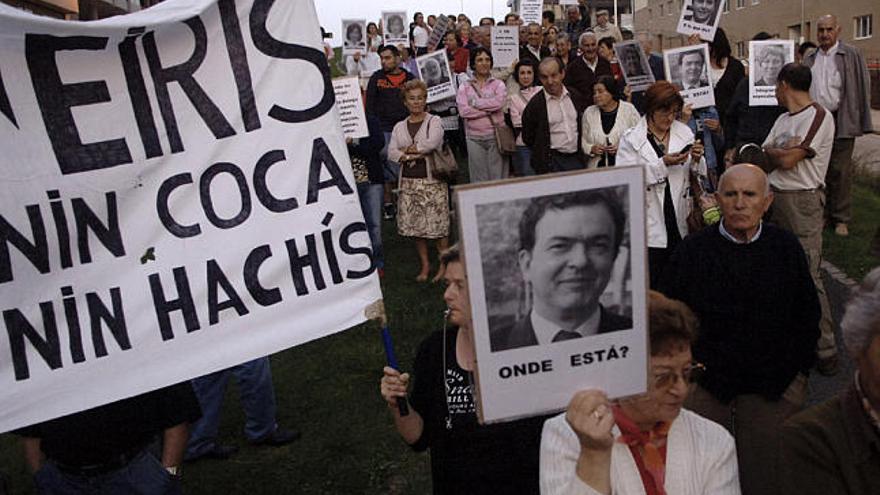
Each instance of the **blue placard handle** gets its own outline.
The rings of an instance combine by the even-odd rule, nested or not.
[[[387,361],[389,366],[399,371],[399,365],[396,358],[393,347],[393,344],[390,332],[387,326],[383,326],[382,331],[383,342]],[[407,416],[409,412],[406,398],[402,397],[396,398],[399,413],[401,417]]]

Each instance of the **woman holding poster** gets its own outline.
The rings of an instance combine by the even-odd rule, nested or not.
[[[401,95],[411,116],[395,125],[388,146],[388,159],[401,164],[398,198],[398,231],[401,236],[414,238],[421,266],[416,281],[427,281],[430,270],[427,240],[434,238],[439,252],[447,248],[449,225],[448,190],[446,183],[434,177],[431,172],[432,153],[442,145],[444,133],[441,118],[426,112],[427,86],[421,80],[410,80],[402,87]],[[442,265],[433,280],[438,282],[443,276]]]
[[[669,258],[677,245],[687,233],[687,219],[692,202],[690,196],[690,176],[692,172],[706,177],[706,163],[703,155],[704,149],[702,143],[694,141],[694,134],[688,126],[678,120],[683,107],[683,99],[676,87],[668,81],[659,81],[650,86],[645,94],[644,107],[646,112],[635,127],[626,131],[620,141],[616,162],[618,166],[637,165],[645,168],[650,286],[655,287]]]
[[[651,355],[647,394],[610,403],[603,391],[593,389],[577,392],[571,400],[566,412],[546,421],[542,435],[541,452],[541,493],[545,495],[568,494],[611,494],[740,495],[735,441],[724,427],[682,408],[692,382],[704,366],[692,360],[691,345],[696,339],[697,319],[686,305],[652,291],[649,295],[649,332]]]

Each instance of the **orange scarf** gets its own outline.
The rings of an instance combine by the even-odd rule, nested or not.
[[[638,467],[647,495],[666,495],[664,486],[665,480],[666,442],[671,423],[662,422],[658,423],[650,431],[642,431],[623,411],[619,406],[615,406],[613,410],[615,421],[622,434],[618,442],[628,445]]]

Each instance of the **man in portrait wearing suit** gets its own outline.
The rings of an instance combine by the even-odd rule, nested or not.
[[[511,326],[491,330],[490,341],[493,352],[578,338],[632,328],[632,322],[629,318],[611,313],[601,306],[599,299],[607,286],[624,235],[625,215],[621,202],[614,192],[606,189],[581,191],[532,198],[519,223],[520,249],[518,255],[519,267],[532,301],[531,312]]]
[[[709,85],[706,75],[704,54],[702,50],[686,51],[680,56],[681,84],[684,90],[698,89]]]

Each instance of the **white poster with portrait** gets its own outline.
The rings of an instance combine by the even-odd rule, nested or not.
[[[715,105],[714,91],[709,78],[709,53],[708,44],[704,43],[699,45],[693,45],[663,51],[666,79],[678,87],[686,104],[691,104],[693,108],[703,108]]]
[[[543,11],[543,0],[520,0],[520,17],[524,26],[532,23],[541,24]]]
[[[343,55],[353,55],[357,52],[363,54],[367,53],[366,40],[366,20],[362,19],[353,20],[344,18],[341,22],[342,26],[342,51]]]
[[[786,64],[795,61],[794,46],[794,41],[788,40],[772,39],[772,40],[749,41],[749,106],[774,106],[779,104],[775,95],[776,79],[781,68]]]
[[[491,45],[493,61],[493,65],[497,67],[508,67],[515,61],[519,59],[519,26],[493,26],[491,29]]]
[[[722,9],[723,3],[727,0],[684,0],[682,6],[681,15],[676,31],[685,35],[698,34],[700,38],[705,41],[711,41],[713,40],[722,15]]]
[[[428,89],[427,102],[432,103],[456,95],[456,88],[449,65],[445,50],[440,50],[421,56],[416,59],[419,77],[426,85]]]
[[[644,91],[655,82],[655,78],[651,70],[648,59],[639,41],[634,40],[614,43],[614,49],[621,69],[624,75],[625,81],[633,92]]]
[[[478,415],[483,424],[561,411],[576,391],[587,388],[603,389],[612,399],[641,393],[647,389],[646,247],[643,169],[639,167],[618,167],[463,186],[455,192],[472,315],[476,362],[475,378]]]
[[[383,27],[383,34],[384,44],[389,44],[396,45],[400,44],[409,45],[409,34],[407,18],[407,11],[382,11],[381,16]]]

